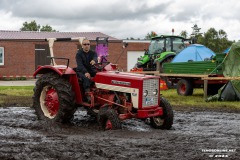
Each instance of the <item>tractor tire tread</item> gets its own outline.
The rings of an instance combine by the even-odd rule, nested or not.
[[[101,128],[104,129],[105,129],[107,120],[111,120],[110,121],[112,124],[112,129],[121,129],[122,127],[121,122],[116,111],[115,110],[108,107],[108,105],[103,106],[105,107],[100,108],[98,115],[98,122]]]
[[[68,122],[72,119],[75,112],[76,111],[74,93],[73,93],[71,84],[65,79],[61,77],[57,74],[52,72],[44,74],[37,80],[34,90],[33,103],[33,108],[34,108],[38,118],[40,119],[51,120],[57,122],[64,123]],[[45,117],[40,105],[40,97],[43,87],[47,86],[48,85],[49,85],[53,87],[57,90],[59,101],[59,110],[56,116],[52,119]]]
[[[162,119],[164,119],[164,121],[162,125],[160,125],[156,124],[154,120],[152,119],[154,118],[150,118],[150,122],[153,127],[153,128],[160,129],[171,129],[172,125],[173,125],[173,121],[174,115],[172,107],[168,101],[163,97],[160,97],[160,105],[163,109],[163,115],[159,117]]]

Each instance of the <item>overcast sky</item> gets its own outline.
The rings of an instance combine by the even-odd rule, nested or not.
[[[228,35],[228,40],[240,40],[240,0],[155,0],[0,0],[0,30],[19,30],[24,22],[30,22],[34,20],[41,25],[49,25],[58,31],[63,32],[101,32],[120,39],[124,39],[128,37],[140,38],[144,38],[147,33],[154,31],[158,34],[170,34],[173,27],[175,31],[175,35],[178,35],[181,31],[186,30],[190,35],[192,32],[192,27],[195,23],[201,28],[201,32],[205,32],[212,27],[218,30],[223,29]]]

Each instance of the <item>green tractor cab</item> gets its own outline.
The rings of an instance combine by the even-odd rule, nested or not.
[[[177,54],[186,47],[185,40],[186,42],[186,39],[180,36],[168,35],[162,35],[160,36],[152,37],[150,45],[148,50],[146,50],[144,55],[138,58],[138,60],[135,66],[135,68],[143,68],[144,71],[153,71],[160,70],[161,72],[161,67],[164,62],[170,62],[175,56]],[[160,63],[160,68],[156,68],[157,66],[157,62]]]

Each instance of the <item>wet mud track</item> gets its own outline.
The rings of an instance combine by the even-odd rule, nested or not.
[[[172,130],[161,130],[153,129],[143,121],[134,119],[123,121],[123,130],[104,131],[100,130],[94,119],[88,116],[84,110],[78,110],[75,114],[74,119],[71,124],[66,125],[58,124],[54,124],[47,122],[37,120],[35,115],[33,109],[25,107],[11,107],[7,108],[0,108],[0,159],[25,159],[23,160],[42,159],[52,160],[59,159],[65,160],[84,159],[177,159],[238,159],[240,156],[240,114],[236,113],[208,112],[185,112],[181,111],[175,112],[174,123]]]

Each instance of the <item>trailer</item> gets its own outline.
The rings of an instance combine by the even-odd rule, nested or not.
[[[220,94],[223,92],[219,88],[223,89],[227,86],[221,87],[226,84],[230,81],[232,83],[234,80],[234,90],[237,89],[239,94],[239,82],[240,78],[239,73],[239,54],[240,42],[232,44],[230,51],[226,54],[217,54],[208,58],[204,58],[204,61],[191,61],[175,63],[165,63],[163,66],[163,72],[159,71],[145,72],[147,71],[135,71],[136,73],[147,74],[152,74],[157,76],[165,78],[169,84],[177,89],[178,94],[186,96],[192,94],[194,88],[203,88],[204,94],[204,98],[206,101],[208,95],[216,94],[216,93]],[[189,56],[184,56],[188,61]],[[189,52],[191,54],[193,53]]]
[[[180,62],[176,63],[167,63],[163,64],[163,72],[159,70],[160,71],[135,71],[136,73],[147,74],[152,74],[158,76],[166,82],[168,88],[176,88],[176,90],[179,95],[186,96],[192,95],[193,93],[194,88],[203,88],[204,94],[204,96],[208,95],[212,95],[216,94],[221,87],[228,82],[228,80],[224,78],[223,74],[222,63],[226,55],[224,54],[217,54],[216,56],[211,59],[210,59],[203,61]],[[156,64],[159,65],[161,64]]]
[[[193,94],[193,89],[196,88],[203,88],[207,94],[208,95],[212,95],[216,94],[221,87],[228,82],[226,81],[228,80],[223,80],[223,72],[222,63],[226,55],[227,54],[217,54],[216,56],[211,59],[207,59],[203,61],[195,61],[183,62],[171,63],[167,63],[163,65],[163,73],[158,74],[162,77],[165,77],[170,85],[175,85],[177,92],[179,95],[188,96]],[[204,89],[204,79],[212,78],[213,77],[218,77],[221,79],[217,80],[213,80],[209,79]]]
[[[160,73],[156,75],[158,75],[163,77],[167,77],[168,81],[169,81],[174,85],[175,85],[176,90],[179,95],[186,96],[192,95],[193,93],[194,88],[203,88],[204,94],[205,95],[212,95],[216,94],[221,87],[225,84],[226,84],[228,80],[225,80],[223,75],[219,75],[213,74],[209,75],[185,74],[174,74]],[[219,78],[217,79],[211,79],[213,78]]]

